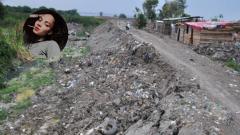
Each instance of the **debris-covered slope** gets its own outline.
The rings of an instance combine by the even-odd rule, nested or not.
[[[231,116],[219,105],[213,102],[204,94],[199,85],[195,82],[195,78],[189,78],[179,73],[173,68],[161,59],[161,54],[157,53],[154,48],[148,43],[137,41],[129,34],[117,28],[111,23],[107,23],[97,28],[91,36],[86,45],[76,41],[70,41],[68,46],[74,51],[78,53],[80,48],[89,47],[90,51],[86,57],[76,56],[65,56],[60,64],[56,66],[55,72],[57,77],[57,83],[53,85],[41,88],[32,99],[33,105],[17,119],[11,120],[3,125],[3,132],[7,134],[40,134],[59,135],[63,134],[70,135],[102,135],[122,135],[181,135],[194,134],[198,135],[207,134],[222,134],[221,124],[231,121]]]

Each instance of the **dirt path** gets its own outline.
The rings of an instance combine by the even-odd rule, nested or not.
[[[182,44],[167,37],[161,38],[147,32],[135,29],[131,29],[129,32],[137,39],[141,41],[151,43],[155,47],[168,63],[177,69],[191,76],[199,82],[201,89],[207,90],[205,91],[210,94],[210,96],[214,101],[219,102],[231,111],[236,118],[240,120],[240,96],[239,92],[240,88],[240,76],[229,72],[230,70],[218,63],[213,61],[206,57],[201,55],[197,54],[193,51],[187,46]],[[124,22],[118,22],[117,25],[121,28],[120,24]],[[240,125],[237,119],[235,124]]]

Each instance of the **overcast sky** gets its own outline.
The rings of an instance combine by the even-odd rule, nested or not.
[[[102,11],[104,15],[111,15],[123,13],[131,17],[134,13],[135,7],[137,7],[141,8],[144,0],[2,0],[5,5],[19,6],[18,5],[22,6],[25,5],[32,7],[37,7],[41,6],[50,7],[57,9],[67,10],[70,9],[77,9],[79,13],[83,15],[86,14],[91,15],[91,14],[95,15],[100,14],[98,13]],[[239,6],[240,4],[240,0],[187,0],[187,6],[186,13],[193,15],[202,16],[206,18],[207,19],[211,18],[220,14],[223,14],[224,19],[227,20],[240,20],[240,10]],[[165,2],[165,0],[159,0],[159,5],[156,9],[160,9],[161,7]]]

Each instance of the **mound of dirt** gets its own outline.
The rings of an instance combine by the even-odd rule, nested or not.
[[[231,121],[231,118],[226,110],[219,105],[211,101],[201,90],[200,86],[196,83],[194,78],[188,78],[184,76],[162,60],[160,54],[155,51],[155,48],[148,43],[138,41],[124,31],[117,28],[111,23],[107,22],[96,29],[86,45],[91,47],[91,52],[85,57],[64,58],[62,63],[57,66],[55,70],[57,77],[57,83],[53,85],[41,88],[32,99],[33,105],[20,116],[16,119],[10,120],[4,124],[1,128],[6,134],[43,134],[60,135],[64,134],[69,135],[152,135],[157,135],[216,134],[221,134],[221,124]],[[85,45],[79,45],[73,46],[76,50]]]

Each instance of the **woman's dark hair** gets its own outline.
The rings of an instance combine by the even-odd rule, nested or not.
[[[44,38],[44,40],[53,40],[57,42],[59,46],[60,50],[62,50],[65,46],[67,42],[68,38],[68,29],[65,21],[64,20],[56,11],[47,9],[42,9],[32,13],[35,14],[51,14],[54,18],[55,20],[54,25],[52,29],[52,34],[50,35],[46,35]],[[37,20],[40,18],[36,16],[37,17],[31,17],[27,18],[27,19],[24,24],[23,28],[24,34],[24,40],[25,44],[29,44],[39,42],[38,39],[40,38],[35,34],[33,32],[33,28],[32,28]]]

